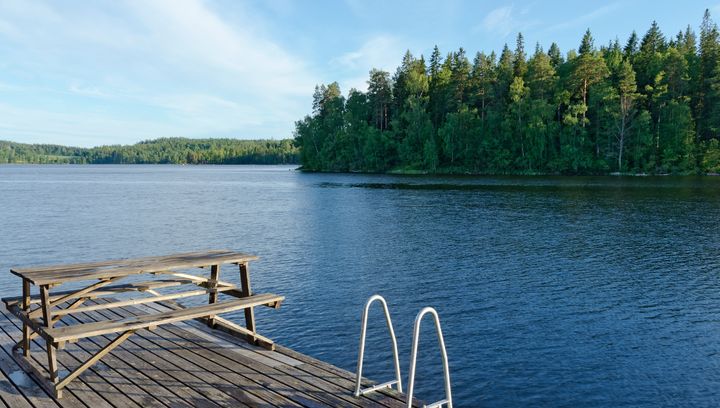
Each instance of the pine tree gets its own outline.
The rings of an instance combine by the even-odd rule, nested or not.
[[[637,33],[633,29],[633,31],[626,44],[623,50],[624,52],[624,58],[628,60],[628,61],[632,63],[638,51],[639,39]]]
[[[628,60],[623,60],[618,73],[618,100],[619,104],[617,125],[617,135],[618,151],[617,168],[620,173],[623,168],[623,155],[627,138],[628,131],[631,127],[635,109],[635,104],[638,97],[635,73],[632,66]]]
[[[560,50],[558,45],[554,42],[553,42],[550,47],[548,51],[548,55],[554,68],[558,68],[564,61]]]
[[[516,47],[514,55],[513,72],[515,77],[523,78],[527,71],[527,66],[525,50],[524,45],[524,39],[522,33],[518,33],[516,41]]]

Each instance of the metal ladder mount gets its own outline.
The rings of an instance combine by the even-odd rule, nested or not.
[[[383,297],[376,294],[368,299],[363,310],[360,342],[354,395],[357,397],[380,389],[389,388],[396,384],[398,392],[402,392],[401,375],[399,362],[397,342],[387,304]],[[392,341],[396,379],[375,385],[361,390],[362,371],[369,309],[374,301],[379,301],[383,307],[386,322]],[[443,407],[452,408],[452,398],[448,359],[438,313],[433,307],[424,307],[415,318],[414,326],[407,397],[406,403],[408,408],[412,408],[416,365],[421,322],[426,313],[432,315],[435,326],[443,364],[445,393],[445,398],[425,406],[425,408],[439,408]]]
[[[438,341],[441,353],[444,373],[445,399],[440,400],[425,406],[425,408],[438,408],[445,406],[448,408],[452,408],[452,398],[448,359],[441,327],[439,317],[436,310],[431,307],[425,307],[417,314],[414,325],[413,336],[407,396],[407,407],[411,408],[413,396],[417,355],[421,321],[426,314],[432,314],[435,325]]]
[[[396,384],[398,392],[402,392],[401,376],[397,342],[387,304],[385,300],[382,296],[376,294],[370,297],[366,303],[363,311],[360,343],[359,347],[358,360],[355,389],[354,394],[357,397],[384,388],[390,388]],[[393,347],[394,361],[396,375],[396,379],[372,386],[365,389],[361,389],[362,371],[365,345],[367,326],[368,314],[370,306],[374,301],[379,301],[383,307],[386,322],[391,338]]]

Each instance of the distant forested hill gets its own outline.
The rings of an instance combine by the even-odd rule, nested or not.
[[[528,53],[523,35],[518,34],[514,50],[506,45],[500,54],[478,52],[471,61],[463,48],[443,56],[437,46],[427,60],[407,52],[395,73],[372,69],[366,93],[352,88],[345,98],[337,83],[315,87],[313,113],[296,123],[295,138],[301,149],[302,168],[315,171],[415,171],[445,173],[543,173],[598,174],[617,172],[648,173],[695,173],[720,172],[720,35],[707,10],[697,33],[691,28],[666,36],[655,22],[642,37],[634,32],[622,45],[618,39],[597,46],[588,29],[576,49],[563,53],[555,42],[545,51],[539,43]]]
[[[290,139],[280,140],[197,139],[175,138],[162,138],[129,145],[104,146],[89,148],[83,148],[41,144],[26,144],[4,141],[0,141],[0,163],[59,163],[82,164],[295,164],[299,162],[298,150]]]

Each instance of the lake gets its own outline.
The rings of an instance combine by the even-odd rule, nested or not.
[[[414,317],[423,306],[434,306],[439,312],[447,345],[456,407],[585,406],[720,406],[720,177],[445,177],[300,173],[286,166],[87,166],[0,166],[0,294],[19,295],[19,280],[7,272],[11,266],[134,257],[215,248],[239,249],[262,257],[250,266],[255,290],[283,294],[288,298],[280,310],[258,310],[258,331],[287,346],[355,372],[362,306],[367,298],[377,292],[389,302],[399,342],[403,375],[406,382]],[[416,396],[430,402],[443,397],[440,355],[429,318],[422,330]],[[389,338],[378,306],[371,314],[364,374],[382,382],[393,376]],[[237,281],[236,270],[223,267],[224,278]]]

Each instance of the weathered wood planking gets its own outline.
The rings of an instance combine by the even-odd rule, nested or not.
[[[120,319],[73,325],[73,326],[45,329],[45,334],[54,342],[60,342],[101,335],[127,331],[139,330],[176,322],[244,309],[251,307],[265,305],[275,306],[284,300],[283,296],[271,294],[260,294],[241,299],[184,309],[175,310],[154,314],[129,317]]]
[[[271,358],[278,363],[265,364],[284,372],[303,382],[308,382],[317,389],[343,396],[346,400],[350,399],[359,406],[380,407],[394,407],[398,408],[406,406],[405,396],[391,389],[381,390],[358,399],[352,396],[355,384],[354,374],[308,356],[303,355],[287,348],[281,347],[282,351],[269,351],[250,346],[245,342],[227,333],[214,331],[212,337],[206,336],[194,330],[183,329],[180,332],[178,326],[172,325],[164,328],[182,338],[206,348],[216,349],[219,341],[231,343],[247,352],[261,355],[254,360]],[[170,305],[158,304],[147,305],[159,311],[173,309]],[[422,401],[414,398],[413,407],[423,407]],[[196,322],[183,323],[184,326],[202,327]],[[248,356],[244,352],[228,354],[228,358],[234,359],[236,354]],[[363,385],[368,386],[376,384],[364,378]],[[124,309],[138,314],[134,307]]]
[[[153,331],[140,330],[102,359],[101,363],[84,372],[69,385],[63,398],[58,400],[47,395],[31,377],[26,385],[15,384],[8,374],[21,372],[10,349],[15,340],[21,337],[21,325],[4,310],[0,314],[0,406],[35,407],[111,407],[139,406],[151,408],[176,407],[308,407],[399,408],[405,406],[404,395],[392,390],[385,390],[358,398],[352,397],[354,374],[279,346],[277,351],[269,351],[194,321],[162,326]],[[149,313],[176,311],[156,303],[151,303],[140,307],[155,309],[144,311],[133,306],[97,310],[65,316],[57,323],[57,329],[83,324],[90,325],[109,320],[135,319]],[[71,370],[113,340],[114,334],[86,338],[66,347],[67,356],[57,356],[60,370]],[[31,358],[42,362],[45,352],[35,343]],[[87,305],[104,304],[114,299],[90,300]],[[423,406],[416,400],[413,406]]]
[[[86,263],[80,264],[43,266],[24,268],[12,268],[10,272],[36,285],[50,285],[67,282],[128,276],[132,275],[166,271],[176,269],[183,269],[232,263],[237,264],[243,264],[259,258],[257,256],[226,250],[211,250],[213,251],[195,252],[171,255]]]
[[[178,286],[188,284],[193,284],[194,280],[176,278],[178,279],[160,279],[156,280],[106,286],[99,290],[94,290],[91,297],[96,297],[112,295],[116,295],[119,293],[151,290]],[[50,297],[50,301],[55,302],[61,298],[65,297],[69,300],[75,299],[81,296],[66,297],[69,295],[75,295],[78,290],[68,290],[64,291],[56,291]],[[8,306],[18,305],[23,300],[22,296],[8,297],[2,298],[2,301]],[[41,299],[39,294],[30,296],[30,304],[39,304]]]

